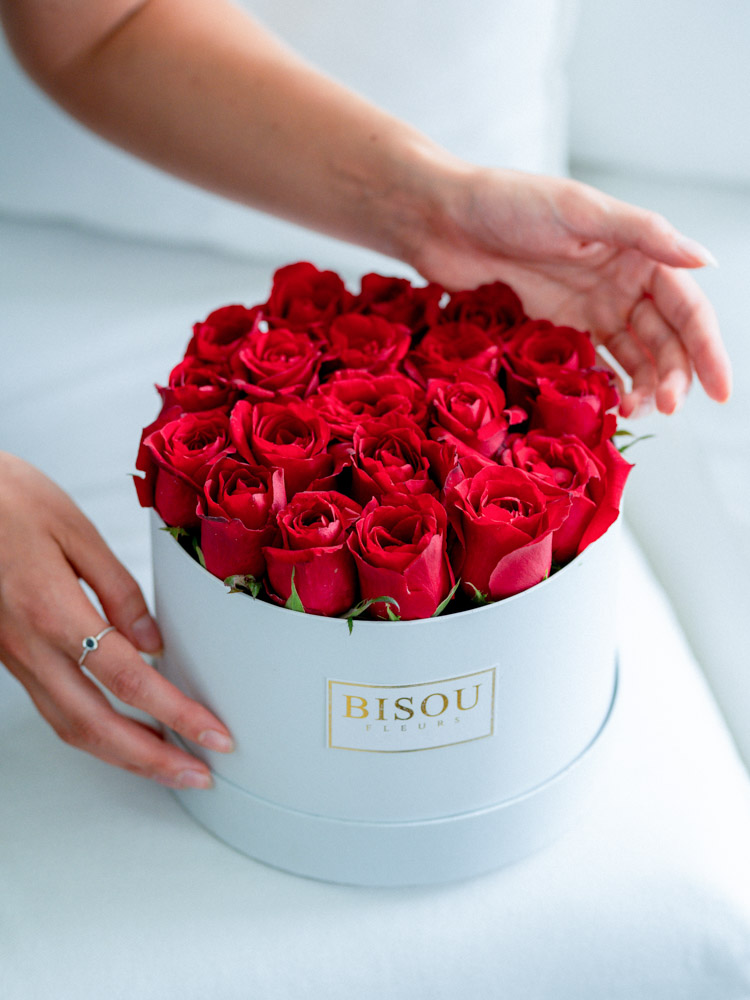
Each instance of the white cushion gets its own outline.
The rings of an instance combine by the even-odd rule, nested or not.
[[[575,45],[569,63],[571,94],[571,143],[574,160],[601,168],[658,173],[682,178],[693,177],[747,184],[750,180],[750,131],[747,127],[747,96],[750,91],[750,6],[743,0],[723,0],[719,6],[702,0],[631,0],[627,3],[604,3],[599,0],[582,0]]]

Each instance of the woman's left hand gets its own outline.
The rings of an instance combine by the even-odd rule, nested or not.
[[[617,200],[589,186],[569,180],[483,168],[459,167],[447,172],[448,181],[433,204],[439,206],[426,222],[426,233],[408,259],[424,277],[456,289],[502,279],[518,292],[529,315],[590,331],[632,379],[632,389],[622,398],[621,411],[625,417],[647,411],[654,403],[662,413],[672,413],[682,402],[695,371],[710,398],[724,402],[731,392],[731,370],[712,306],[686,269],[716,263],[706,249],[682,235],[661,216]]]

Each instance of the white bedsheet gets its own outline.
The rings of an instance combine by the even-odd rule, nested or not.
[[[369,890],[325,885],[274,871],[235,853],[192,823],[166,790],[104,765],[62,744],[30,708],[18,684],[0,674],[0,996],[5,1000],[205,1000],[244,1000],[460,998],[543,1000],[748,1000],[750,991],[750,782],[662,592],[629,538],[624,549],[620,637],[622,682],[609,782],[588,818],[557,844],[511,868],[462,884],[425,889]],[[190,324],[221,302],[259,299],[266,289],[270,265],[102,239],[67,230],[0,223],[0,292],[3,352],[0,370],[0,445],[33,460],[71,491],[148,589],[146,523],[124,474],[131,469],[140,428],[156,411],[151,382],[163,379],[187,340]]]

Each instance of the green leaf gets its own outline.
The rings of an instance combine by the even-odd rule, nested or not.
[[[438,606],[432,617],[439,617],[455,594],[460,584],[460,579],[458,579],[446,597]]]
[[[303,605],[296,589],[295,582],[295,576],[296,568],[292,568],[291,585],[291,591],[289,599],[285,603],[286,608],[297,612],[306,613]]]
[[[473,598],[474,602],[479,605],[484,605],[492,603],[489,598],[489,595],[483,593],[476,588],[473,584],[469,582],[468,585],[472,589],[474,593]]]
[[[619,454],[624,454],[628,449],[642,441],[650,439],[656,436],[653,434],[647,434],[635,438],[617,449],[621,453]]]
[[[205,559],[196,537],[192,537],[192,545],[194,553],[198,561],[203,568],[206,569],[206,564]]]
[[[347,621],[349,634],[352,634],[353,628],[353,619],[363,614],[372,604],[384,602],[395,605],[398,609],[398,602],[394,599],[388,596],[382,596],[361,601],[344,615],[342,616]],[[395,618],[390,620],[401,620]],[[388,610],[390,614],[390,606]]]
[[[635,435],[631,431],[624,429],[619,429],[614,432],[613,437],[617,437],[621,436],[632,437]]]
[[[251,575],[233,575],[225,578],[224,583],[229,589],[229,594],[240,593],[256,598],[259,596],[262,586],[261,582],[257,580]]]
[[[158,529],[169,533],[174,539],[178,540],[184,537],[189,537],[189,532],[184,527],[178,526],[162,526]]]
[[[400,621],[401,617],[394,612],[393,611],[389,602],[386,606],[386,610],[389,620],[394,621]]]

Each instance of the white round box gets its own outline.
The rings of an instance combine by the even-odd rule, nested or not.
[[[182,690],[211,708],[233,732],[237,750],[228,756],[189,746],[212,767],[215,784],[212,790],[176,792],[188,813],[228,844],[265,863],[306,876],[359,885],[414,885],[469,877],[509,863],[552,841],[572,823],[591,799],[604,761],[604,737],[617,696],[615,637],[618,524],[545,582],[501,602],[438,618],[407,622],[354,621],[351,635],[346,621],[294,612],[242,594],[232,594],[183,550],[152,512],[152,534],[157,618],[164,638],[163,673]]]

